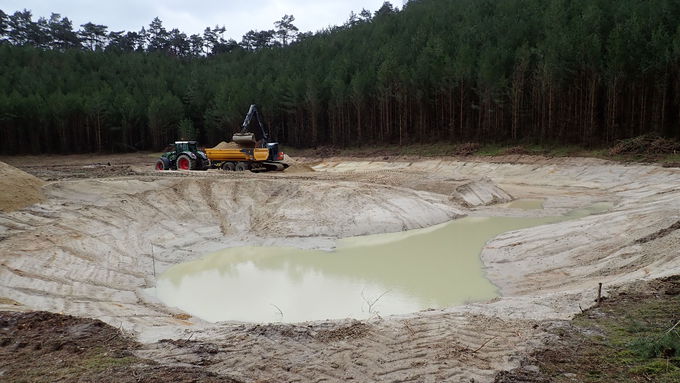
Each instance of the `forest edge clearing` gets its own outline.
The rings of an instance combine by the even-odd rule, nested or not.
[[[678,170],[653,166],[625,165],[599,160],[571,158],[556,159],[527,157],[515,163],[463,162],[440,159],[413,161],[334,161],[329,158],[313,166],[316,172],[278,175],[224,175],[221,171],[159,178],[149,165],[140,168],[134,164],[142,155],[110,156],[111,167],[102,159],[79,157],[16,158],[24,169],[63,180],[46,185],[48,200],[67,205],[63,208],[54,205],[31,219],[33,208],[11,214],[14,227],[3,235],[0,247],[16,255],[3,261],[3,280],[20,285],[38,275],[44,282],[33,286],[44,290],[54,302],[63,301],[62,312],[95,317],[142,336],[144,345],[137,355],[164,363],[203,366],[209,371],[239,380],[325,376],[338,381],[333,365],[345,368],[350,377],[389,380],[404,376],[457,376],[492,382],[496,372],[511,368],[548,336],[542,329],[546,321],[567,319],[592,304],[598,281],[604,281],[606,296],[617,285],[625,285],[636,279],[653,279],[678,273],[678,264],[673,258],[679,231],[664,231],[680,218],[662,207],[677,199]],[[110,211],[131,204],[137,209],[148,210],[137,202],[152,203],[157,183],[173,194],[172,187],[187,187],[194,183],[205,188],[196,204],[224,209],[211,195],[225,182],[247,188],[254,181],[285,186],[291,192],[301,182],[308,188],[325,191],[325,185],[346,186],[353,194],[373,193],[366,183],[378,185],[381,194],[398,192],[429,200],[435,213],[440,203],[466,210],[451,194],[460,184],[486,177],[515,197],[545,197],[547,209],[557,210],[596,199],[613,199],[618,206],[605,216],[590,217],[577,224],[567,224],[556,234],[553,229],[538,228],[502,235],[490,242],[482,255],[489,277],[502,289],[504,297],[492,302],[360,322],[314,322],[307,325],[256,325],[240,324],[210,325],[148,303],[135,309],[138,295],[126,288],[117,292],[90,285],[92,304],[53,294],[64,289],[58,286],[73,277],[87,283],[91,262],[107,264],[112,269],[125,268],[126,257],[113,263],[102,255],[81,252],[72,245],[93,246],[87,238],[106,226],[92,221],[89,228],[69,226],[65,213],[76,207],[119,221]],[[44,240],[53,241],[46,228],[68,237],[59,247],[80,257],[64,263],[67,269],[80,263],[82,276],[53,274],[48,263],[34,259],[35,265],[23,262],[21,254],[35,254]],[[209,218],[220,232],[220,225],[232,239],[293,243],[303,246],[330,246],[333,241],[314,241],[293,236],[300,228],[294,225],[280,229],[276,238],[243,238],[239,227],[230,227]],[[510,261],[519,254],[531,254],[533,245],[546,249],[542,256],[557,268],[535,268],[518,273],[532,257]],[[201,255],[156,248],[156,261],[161,268],[185,258]],[[23,298],[14,295],[9,310],[37,308],[46,302],[23,292]],[[129,241],[145,266],[150,254],[121,228],[108,227]],[[401,351],[406,360],[383,359],[395,344],[410,345]],[[328,221],[316,222],[327,234],[356,235],[349,231],[340,232]],[[340,350],[351,345],[359,358],[347,366]],[[565,257],[559,243],[553,245],[556,236],[567,236],[573,248]],[[236,356],[226,344],[239,344],[253,351]],[[31,249],[14,242],[29,234],[35,237]],[[256,236],[266,232],[267,227],[258,227],[258,216],[250,217]],[[150,344],[145,338],[171,337],[177,341]],[[559,270],[572,270],[570,278],[554,280]],[[145,285],[151,275],[129,276]],[[494,211],[483,204],[467,213]],[[149,321],[168,324],[153,329],[144,324]],[[274,362],[260,366],[257,361],[262,355]],[[211,217],[209,210],[199,208],[195,215]],[[421,339],[432,350],[424,351],[414,340]],[[115,305],[104,297],[111,294],[120,300]],[[512,254],[501,254],[493,249],[509,248]],[[119,276],[113,287],[130,278]],[[584,238],[581,225],[592,229]],[[653,238],[645,243],[634,243],[640,238]],[[140,309],[145,314],[125,317]],[[331,360],[330,366],[319,363],[325,358]],[[628,177],[634,177],[639,183],[625,182]],[[3,297],[13,290],[2,287]],[[395,223],[407,217],[394,215]],[[543,286],[539,295],[535,295],[537,285]],[[216,350],[203,355],[199,349]],[[663,236],[649,237],[656,232],[663,232]],[[400,370],[403,365],[411,366],[408,371]],[[13,226],[3,219],[3,227]],[[187,245],[175,243],[177,250]]]

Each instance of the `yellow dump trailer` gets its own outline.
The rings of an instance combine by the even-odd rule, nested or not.
[[[231,161],[264,161],[268,159],[269,155],[269,150],[265,148],[249,148],[227,149],[210,149],[206,148],[205,152],[209,159],[214,162]]]
[[[269,171],[281,171],[289,166],[279,161],[283,160],[283,153],[278,152],[278,146],[270,148],[243,148],[245,147],[222,149],[210,149],[206,148],[205,152],[213,168],[220,168],[226,171],[241,171],[250,170],[254,172]]]
[[[226,171],[240,171],[249,170],[254,172],[273,171],[281,171],[286,169],[289,165],[280,161],[284,160],[284,153],[279,151],[279,144],[271,141],[256,106],[252,104],[241,127],[241,131],[234,134],[231,143],[222,142],[215,147],[204,151],[212,168],[220,168]],[[249,132],[250,124],[253,118],[257,120],[259,132]]]

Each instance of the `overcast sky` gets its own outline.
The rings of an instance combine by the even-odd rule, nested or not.
[[[48,18],[53,11],[71,19],[75,29],[89,21],[94,23],[107,25],[110,30],[138,31],[143,26],[147,26],[154,17],[159,16],[166,29],[177,28],[188,34],[201,33],[207,26],[224,25],[226,29],[225,38],[231,37],[240,42],[243,35],[251,29],[260,30],[273,28],[273,22],[280,19],[284,14],[292,14],[296,17],[295,25],[302,31],[316,31],[331,25],[339,25],[346,21],[351,11],[359,12],[363,8],[374,11],[380,7],[385,0],[252,0],[246,1],[224,0],[126,0],[101,1],[79,0],[0,0],[0,9],[9,14],[25,9],[31,10],[35,20],[41,16]],[[401,8],[402,0],[394,0],[393,4]]]

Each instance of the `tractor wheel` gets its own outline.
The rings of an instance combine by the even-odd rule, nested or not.
[[[250,164],[246,162],[238,162],[235,167],[235,170],[238,171],[245,171],[250,169]]]
[[[159,171],[164,171],[169,169],[170,167],[170,163],[168,159],[166,158],[159,158],[156,163],[155,165],[155,169]]]
[[[202,170],[206,171],[211,168],[211,163],[209,159],[207,159],[202,161]]]
[[[196,168],[195,163],[196,162],[189,157],[190,156],[184,155],[180,155],[177,159],[176,164],[177,162],[177,169],[180,170],[184,171],[193,170]]]
[[[205,171],[206,170],[209,168],[208,162],[207,160],[203,160],[199,158],[200,159],[196,161],[195,166],[195,170]]]
[[[237,165],[232,162],[224,162],[222,165],[222,170],[227,171],[234,171]]]

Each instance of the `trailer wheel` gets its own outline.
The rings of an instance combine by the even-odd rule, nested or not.
[[[190,158],[189,156],[185,155],[180,155],[177,159],[177,169],[180,170],[186,171],[195,169],[195,161]]]
[[[238,162],[235,167],[235,170],[238,171],[245,171],[250,169],[250,164],[246,162]]]
[[[236,165],[232,162],[224,162],[221,167],[223,171],[234,171],[236,167]]]
[[[170,167],[170,163],[168,159],[163,157],[158,159],[155,165],[155,169],[159,171],[161,171],[168,170]]]

